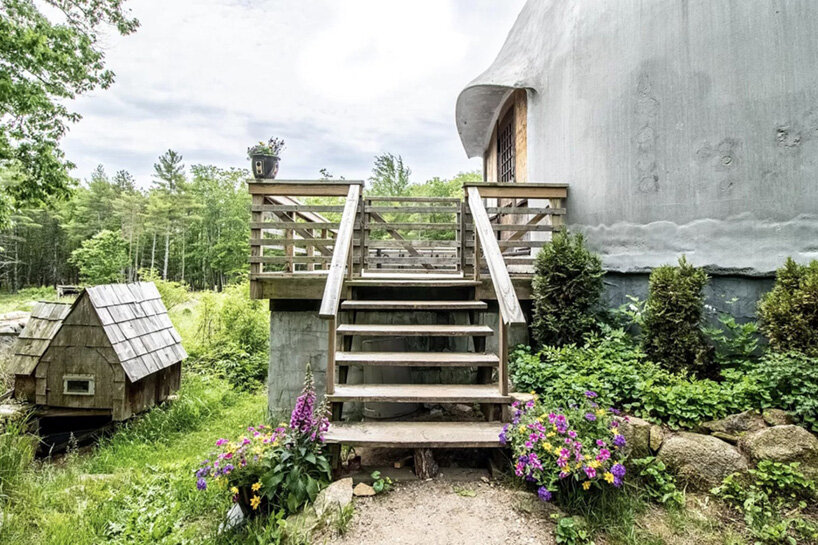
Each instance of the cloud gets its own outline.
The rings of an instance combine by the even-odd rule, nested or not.
[[[110,33],[105,39],[108,66],[118,74],[114,87],[81,97],[74,105],[84,118],[73,127],[64,144],[68,157],[78,165],[75,175],[85,177],[101,162],[110,172],[123,168],[133,172],[141,186],[148,185],[155,158],[169,147],[183,153],[186,164],[205,163],[226,167],[244,167],[246,147],[273,134],[288,141],[280,173],[289,178],[314,178],[322,167],[348,178],[366,178],[374,155],[386,151],[402,154],[420,182],[433,176],[450,176],[462,170],[480,168],[480,162],[466,159],[454,126],[454,103],[461,88],[492,62],[524,0],[419,0],[409,1],[343,0],[192,1],[132,0],[128,3],[142,25],[135,35],[122,37]]]

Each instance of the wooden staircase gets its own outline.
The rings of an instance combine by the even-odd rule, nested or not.
[[[328,386],[328,398],[333,408],[333,420],[325,438],[328,443],[403,448],[452,448],[499,447],[502,407],[510,402],[509,394],[495,380],[502,359],[496,354],[486,352],[486,338],[495,335],[493,328],[477,323],[479,313],[488,310],[488,303],[474,299],[476,283],[453,273],[449,278],[419,279],[397,274],[391,278],[346,281],[352,296],[339,305],[349,323],[335,324],[336,348],[332,358],[338,367],[338,382]],[[437,405],[456,404],[480,404],[484,417],[484,421],[380,421],[342,422],[344,402],[408,403]],[[477,368],[477,384],[346,384],[347,368],[352,366]],[[352,337],[465,337],[469,351],[381,352],[352,351]],[[391,313],[432,317],[435,323],[400,325],[361,322],[361,316],[369,316],[368,320],[392,322]],[[400,299],[406,292],[430,294],[434,299]],[[373,288],[379,299],[369,299],[362,288]]]

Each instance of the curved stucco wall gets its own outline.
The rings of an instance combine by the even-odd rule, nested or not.
[[[566,181],[570,184],[568,204],[569,224],[586,233],[611,271],[636,272],[674,261],[683,252],[695,263],[717,271],[756,275],[770,274],[789,255],[801,261],[818,258],[818,0],[528,0],[495,63],[465,89],[458,100],[457,123],[467,151],[472,156],[486,115],[476,93],[483,86],[528,87],[528,179],[535,181]]]

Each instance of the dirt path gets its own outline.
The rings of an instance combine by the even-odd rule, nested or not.
[[[431,481],[398,484],[387,494],[370,498],[355,498],[355,513],[345,535],[328,539],[327,543],[338,545],[413,545],[417,544],[448,545],[553,544],[553,526],[548,517],[548,508],[536,501],[533,494],[513,490],[498,484],[481,482],[453,482],[442,479]]]

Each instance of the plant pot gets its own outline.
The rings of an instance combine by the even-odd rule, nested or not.
[[[278,156],[262,155],[257,155],[255,154],[251,156],[251,168],[254,178],[259,179],[274,179],[276,176],[278,171],[280,159]]]

